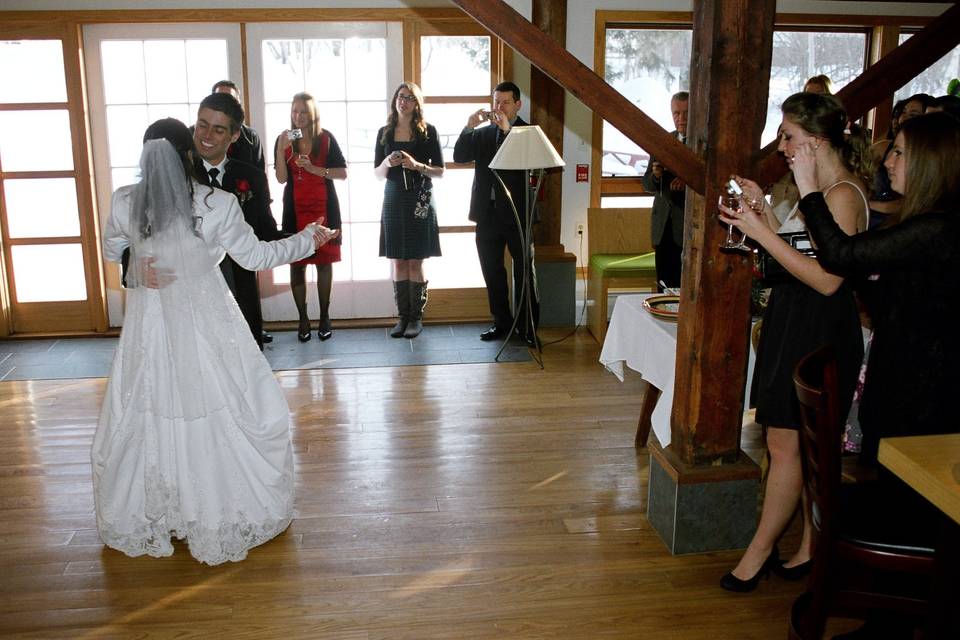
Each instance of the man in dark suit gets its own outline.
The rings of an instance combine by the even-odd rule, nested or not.
[[[269,208],[271,202],[265,172],[250,164],[226,157],[228,147],[238,139],[244,116],[243,108],[237,100],[227,93],[212,93],[201,102],[194,128],[194,142],[212,185],[236,195],[247,223],[260,240],[274,240],[280,236]],[[242,268],[227,255],[221,264],[222,271],[259,346],[263,347],[263,326],[259,292],[256,273]]]
[[[493,111],[480,110],[471,114],[455,145],[453,160],[459,163],[475,162],[475,170],[468,218],[476,223],[476,243],[481,269],[487,289],[489,307],[495,324],[480,334],[481,340],[493,340],[506,336],[513,322],[513,317],[509,301],[507,276],[503,258],[505,246],[512,257],[515,295],[520,296],[523,282],[523,234],[517,225],[512,208],[502,187],[488,166],[512,126],[527,125],[517,115],[521,107],[520,90],[513,82],[502,82],[493,91]],[[526,224],[528,188],[525,172],[520,170],[499,171],[513,197],[523,228]],[[530,344],[536,345],[535,331],[539,320],[539,307],[534,286],[531,293],[534,326],[529,326],[525,306],[519,299],[517,307],[523,321],[518,326],[522,337]],[[531,259],[531,282],[535,283]],[[484,121],[489,121],[488,126],[478,127]]]
[[[680,286],[686,185],[665,167],[651,157],[642,182],[646,191],[654,194],[654,199],[651,224],[652,242],[655,248],[655,259],[657,278],[667,286],[672,288]],[[689,96],[688,92],[678,92],[671,97],[671,111],[676,130],[671,133],[682,143],[686,143]]]
[[[240,134],[237,140],[228,147],[227,154],[229,158],[243,161],[258,167],[261,171],[265,171],[265,161],[259,136],[254,129],[241,122],[240,127]],[[214,85],[211,91],[213,93],[226,93],[234,97],[238,102],[242,104],[238,87],[232,80],[221,80]]]

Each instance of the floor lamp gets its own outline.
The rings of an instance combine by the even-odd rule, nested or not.
[[[543,179],[544,169],[565,166],[564,162],[538,125],[512,127],[489,165],[508,198],[523,242],[523,273],[521,293],[515,300],[522,300],[526,310],[527,320],[539,357],[534,356],[542,370],[542,346],[536,332],[531,301],[534,284],[531,271],[532,255],[532,228],[533,214]],[[524,192],[522,205],[526,215],[522,222],[513,196],[504,182],[499,172],[505,170],[525,170]],[[521,314],[515,312],[513,323],[495,358],[498,359],[512,336]],[[531,172],[535,172],[536,180],[532,193],[529,188]]]

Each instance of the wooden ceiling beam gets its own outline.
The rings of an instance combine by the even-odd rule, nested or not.
[[[589,108],[637,144],[647,150],[676,174],[694,191],[703,195],[705,178],[705,163],[635,105],[553,39],[537,28],[502,0],[450,0],[456,5],[526,58],[534,65],[580,100]]]

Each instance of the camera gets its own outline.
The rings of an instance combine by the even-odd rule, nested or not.
[[[394,159],[401,159],[402,155],[400,151],[396,151],[392,152],[391,157]]]
[[[731,178],[728,183],[726,188],[729,194],[733,196],[739,196],[743,195],[743,191],[739,184],[735,181],[737,180]]]
[[[298,129],[287,130],[287,138],[291,141],[298,140],[303,138],[303,134],[301,129],[297,128]]]
[[[492,122],[495,118],[495,112],[491,111],[483,111],[483,117],[487,120]]]

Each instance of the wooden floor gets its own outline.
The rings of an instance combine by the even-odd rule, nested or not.
[[[254,550],[244,562],[210,567],[195,562],[181,544],[171,559],[130,558],[101,546],[95,527],[90,480],[89,451],[106,380],[0,382],[0,636],[32,638],[325,638],[349,640],[451,638],[549,638],[762,639],[786,637],[787,608],[803,586],[773,578],[748,595],[724,593],[717,582],[740,555],[733,551],[673,558],[644,518],[648,459],[632,447],[641,388],[636,374],[621,383],[597,363],[598,347],[587,334],[547,348],[543,372],[533,362],[284,372],[277,374],[293,411],[297,477],[296,518],[286,534]]]

